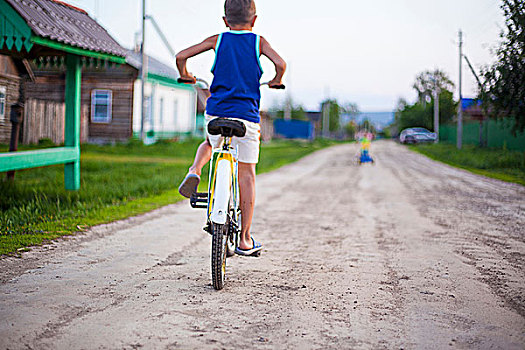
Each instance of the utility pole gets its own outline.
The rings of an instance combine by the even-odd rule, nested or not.
[[[97,20],[99,19],[99,0],[95,0],[95,12],[94,19]]]
[[[463,55],[463,57],[467,63],[478,84],[481,93],[483,94],[484,90],[483,85],[480,80],[470,61],[466,55]],[[481,147],[485,147],[485,141],[483,137],[484,131],[483,132],[484,124],[484,118],[482,117],[479,122],[479,144]]]
[[[469,67],[477,82],[481,92],[482,92],[483,88],[483,84],[481,82],[479,78],[470,61],[466,55],[463,55],[463,57],[467,63]]]
[[[290,63],[288,63],[287,66],[287,71],[288,69],[287,75],[288,79],[287,84],[287,95],[285,100],[284,113],[284,120],[291,120],[292,114],[292,99],[290,90],[291,88],[291,76]]]
[[[323,104],[322,109],[322,134],[323,138],[328,138],[329,132],[329,119],[330,103],[331,102],[327,101]]]
[[[146,15],[145,18],[146,20],[150,20],[154,28],[157,32],[157,33],[163,42],[165,46],[170,53],[172,57],[176,57],[176,53],[170,44],[168,40],[162,31],[154,18],[150,15]]]
[[[284,113],[284,120],[291,120],[292,110],[292,102],[291,97],[288,93],[288,95],[285,100]]]
[[[147,56],[145,50],[145,38],[146,34],[145,30],[146,24],[146,0],[142,0],[142,35],[141,54],[142,58],[141,63],[141,116],[140,137],[141,141],[145,139],[144,125],[147,111],[145,101],[145,84],[147,77]]]
[[[462,61],[463,57],[462,50],[463,41],[462,32],[460,28],[459,33],[459,101],[457,115],[457,148],[460,149],[462,148],[462,137],[463,125],[462,104]]]
[[[436,138],[435,143],[439,143],[439,95],[440,93],[438,85],[437,87],[437,82],[434,80],[435,85],[434,90],[434,133],[436,134]]]

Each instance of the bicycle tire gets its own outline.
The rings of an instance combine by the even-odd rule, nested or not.
[[[226,247],[226,256],[227,258],[231,257],[235,255],[235,251],[236,245],[234,241],[236,239],[235,237],[235,233],[230,233],[228,236]]]
[[[241,219],[241,215],[239,212],[237,223],[234,225],[233,219],[231,220],[228,228],[229,230],[228,234],[227,247],[227,258],[235,255],[235,249],[237,248],[239,241],[239,235],[241,228],[242,223]],[[235,227],[237,225],[238,229]]]
[[[227,243],[228,239],[226,230],[228,225],[225,225],[213,223],[212,226],[212,240],[211,263],[211,267],[212,283],[213,287],[217,290],[223,289],[225,281],[226,263]]]

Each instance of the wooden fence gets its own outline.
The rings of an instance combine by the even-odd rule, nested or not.
[[[54,143],[58,145],[64,143],[65,121],[65,103],[61,102],[50,101],[34,99],[27,99],[25,105],[24,120],[22,129],[22,142],[25,144],[34,144],[43,139],[49,139]],[[88,105],[81,105],[80,142],[86,142],[88,138]]]

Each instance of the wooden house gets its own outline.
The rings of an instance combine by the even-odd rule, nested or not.
[[[260,111],[260,121],[261,141],[264,142],[268,142],[272,140],[274,136],[274,125],[273,123],[274,121],[270,113],[264,111]]]
[[[63,107],[65,120],[55,120],[63,124],[64,146],[32,151],[0,153],[0,172],[11,172],[17,170],[64,163],[64,176],[66,189],[76,190],[80,188],[80,150],[82,85],[90,81],[82,79],[83,71],[88,71],[92,67],[98,68],[126,65],[125,50],[99,25],[82,10],[57,0],[0,0],[0,53],[2,66],[0,104],[1,119],[0,139],[6,141],[7,115],[15,131],[25,113],[28,120],[35,117],[35,112],[28,114],[27,109],[31,109],[31,101],[44,101],[43,118],[60,114]],[[94,112],[95,117],[108,115],[100,111],[105,108],[107,113],[110,98],[101,95],[99,99],[107,103],[99,103],[97,94]],[[58,105],[52,105],[49,101],[59,102],[64,100],[64,107]],[[51,123],[45,121],[39,125],[48,127]],[[63,127],[56,124],[53,130],[59,130]],[[47,77],[45,71],[53,71]],[[61,80],[55,80],[61,75]],[[35,105],[34,109],[41,108]],[[59,97],[60,92],[64,98]]]
[[[84,63],[82,80],[81,97],[81,142],[104,142],[123,141],[129,139],[132,135],[132,121],[134,84],[138,71],[133,67],[127,64],[118,65],[105,63],[92,59]],[[25,83],[26,104],[22,138],[24,143],[37,143],[40,139],[47,138],[58,144],[63,142],[63,130],[64,108],[65,68],[57,65],[53,62],[32,61],[31,66],[35,79]]]
[[[11,126],[9,119],[9,108],[16,101],[22,99],[24,104],[24,116],[20,134],[20,141],[25,144],[36,143],[42,139],[50,139],[56,144],[64,143],[65,93],[65,82],[66,68],[64,57],[51,55],[30,59],[19,60],[15,57],[0,55],[0,144],[9,142]],[[84,57],[82,61],[80,142],[125,140],[132,136],[133,90],[138,71],[132,66],[125,63],[119,64],[94,57]],[[108,33],[82,10],[59,1],[49,0],[1,0],[14,8],[24,18],[37,27],[49,31],[49,38],[62,38],[65,42],[84,37],[86,44],[92,49],[98,45],[124,56],[126,52]],[[80,29],[68,24],[75,23]],[[3,97],[5,101],[2,106]]]
[[[11,106],[20,101],[21,97],[21,90],[23,87],[23,80],[27,75],[24,65],[22,60],[15,60],[6,55],[0,55],[0,143],[8,144],[10,140],[11,130],[12,125],[10,120]]]
[[[306,111],[305,113],[308,120],[309,121],[314,124],[314,138],[321,135],[322,133],[322,112],[312,111]]]
[[[197,87],[197,106],[196,125],[195,134],[196,136],[203,137],[205,133],[205,116],[206,104],[207,100],[211,94],[208,88]]]

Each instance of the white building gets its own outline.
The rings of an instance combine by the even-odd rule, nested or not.
[[[196,133],[197,113],[197,91],[193,86],[177,83],[178,72],[174,69],[151,57],[148,57],[148,77],[145,85],[146,105],[147,112],[144,122],[144,130],[150,142],[161,139],[168,139],[191,136]],[[140,136],[141,122],[141,80],[139,76],[134,85],[133,110],[133,136]],[[130,51],[126,59],[129,64],[140,70],[141,66],[141,57],[140,52]]]

